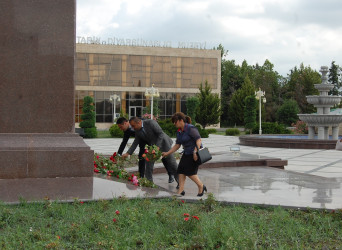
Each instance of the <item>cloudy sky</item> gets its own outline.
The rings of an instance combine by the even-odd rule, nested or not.
[[[221,44],[229,51],[227,59],[234,60],[239,64],[245,59],[249,65],[258,64],[262,65],[266,59],[270,60],[281,75],[286,76],[293,67],[298,66],[302,63],[318,71],[323,64],[330,67],[332,60],[342,67],[342,4],[341,0],[224,0],[77,0],[77,37],[100,37],[102,41],[108,41],[108,38],[125,39],[140,39],[146,41],[158,41],[162,43],[169,42],[174,47],[178,47],[179,42],[189,43],[194,42],[204,44],[208,50]]]

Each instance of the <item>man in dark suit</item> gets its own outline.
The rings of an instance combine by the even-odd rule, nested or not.
[[[131,127],[128,120],[123,117],[119,117],[116,123],[120,129],[124,132],[124,136],[117,153],[119,154],[117,155],[122,155],[123,152],[125,148],[130,137],[135,137],[135,132]],[[139,156],[138,154],[139,160],[139,171],[140,177],[144,177],[145,175],[145,159],[141,156],[144,154],[146,142],[142,140],[139,143]]]
[[[167,152],[171,147],[173,143],[172,139],[168,135],[164,133],[162,129],[159,125],[155,120],[142,120],[136,117],[132,117],[129,121],[131,126],[135,132],[135,139],[133,143],[126,153],[122,156],[125,157],[132,154],[141,141],[145,141],[149,145],[155,145],[159,147],[162,152]],[[161,159],[169,175],[169,179],[175,177],[178,184],[177,168],[177,163],[175,158],[173,154],[168,156]],[[154,162],[146,162],[145,176],[148,180],[153,181],[152,173],[153,173]]]

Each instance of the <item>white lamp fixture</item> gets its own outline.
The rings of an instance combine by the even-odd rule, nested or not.
[[[257,90],[255,93],[255,95],[257,100],[259,100],[259,135],[263,134],[262,133],[261,120],[261,98],[264,104],[265,102],[266,104],[266,98],[264,97],[265,95],[265,91],[261,91],[260,87],[258,92]],[[265,98],[262,98],[263,97]]]
[[[153,119],[153,97],[157,97],[161,96],[159,94],[159,90],[156,88],[154,88],[154,84],[153,83],[151,88],[146,88],[145,92],[145,96],[147,97],[151,97],[151,119]]]
[[[121,101],[120,96],[116,94],[112,95],[110,95],[110,101],[114,102],[113,103],[113,123],[115,123],[116,115],[116,99],[119,103]]]

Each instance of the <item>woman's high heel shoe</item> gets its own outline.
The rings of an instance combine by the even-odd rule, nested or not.
[[[180,193],[176,193],[178,194],[175,196],[180,197],[185,195],[185,191],[184,190]]]
[[[198,193],[197,197],[198,196],[199,197],[203,196],[205,190],[206,193],[207,191],[207,189],[205,185],[203,185],[203,188],[202,193]]]

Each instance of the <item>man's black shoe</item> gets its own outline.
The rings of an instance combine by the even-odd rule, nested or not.
[[[169,175],[169,178],[168,183],[171,183],[175,181],[175,180],[173,175]]]

